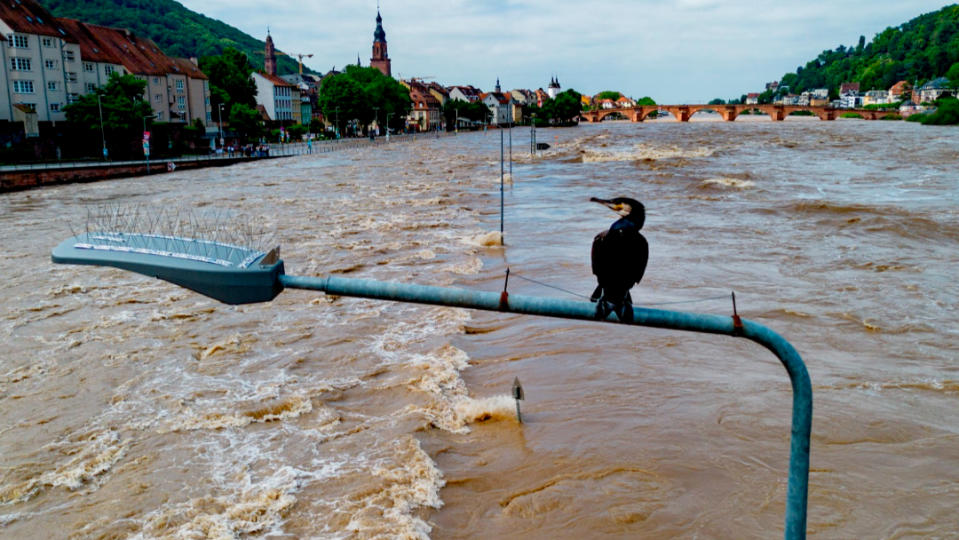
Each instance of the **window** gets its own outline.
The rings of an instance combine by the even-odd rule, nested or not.
[[[16,35],[16,34],[12,36],[12,44],[14,48],[24,49],[29,48],[28,36],[22,35]]]
[[[104,71],[107,76],[111,75],[115,70],[115,69],[112,65],[108,65],[104,67]]]
[[[13,82],[14,92],[22,94],[25,93],[34,93],[34,86],[33,81],[27,80],[15,80]]]
[[[52,47],[54,46],[53,39],[49,37],[43,37],[42,40],[42,45],[45,47]]]
[[[211,124],[212,122],[212,113],[208,112],[206,114],[206,121],[207,125]]]
[[[162,102],[162,94],[155,94],[154,98],[155,102],[159,103]]]
[[[182,106],[185,102],[185,100],[184,96],[178,96],[177,99],[177,103]]]
[[[175,86],[178,91],[182,91],[184,88],[184,81],[182,80],[176,80],[175,85]]]
[[[67,96],[67,102],[70,103],[76,102],[79,98],[79,95],[75,93],[69,93]]]
[[[51,113],[52,112],[59,112],[60,110],[60,104],[58,103],[50,103],[49,108]]]
[[[153,77],[153,83],[155,84],[159,84],[159,77],[155,77],[157,76]]]
[[[91,93],[95,92],[97,87],[94,83],[91,83],[87,82],[85,86],[85,92],[87,93]]]
[[[31,60],[27,58],[11,57],[11,69],[14,71],[31,71]]]
[[[93,63],[89,62],[84,62],[83,64],[83,68],[85,72],[93,72],[95,67]]]
[[[156,118],[158,121],[162,121],[163,119],[164,113],[161,111],[157,113]]]
[[[70,83],[74,83],[78,82],[78,76],[76,72],[68,72],[67,75],[67,81]]]
[[[49,81],[47,84],[47,90],[50,91],[57,91],[57,87],[58,85],[56,81]]]
[[[57,64],[56,60],[48,59],[47,58],[44,62],[45,67],[49,70],[56,70],[57,68]]]
[[[64,50],[64,56],[67,61],[74,61],[75,59],[74,51],[70,50],[66,50],[65,52]]]

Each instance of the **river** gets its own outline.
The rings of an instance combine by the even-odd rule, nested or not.
[[[504,247],[499,246],[500,132],[468,133],[341,152],[0,195],[3,291],[0,329],[0,536],[10,538],[227,538],[522,537],[765,538],[782,536],[792,394],[784,368],[772,354],[748,341],[725,337],[333,297],[291,289],[265,305],[226,306],[166,283],[115,269],[52,265],[49,251],[98,209],[118,207],[212,216],[229,227],[268,229],[281,247],[288,274],[339,275],[499,291],[510,267],[509,292],[570,298],[590,294],[589,243],[617,217],[589,197],[631,196],[645,202],[651,256],[645,279],[631,294],[639,306],[728,315],[734,290],[740,315],[776,330],[793,344],[808,365],[814,392],[808,531],[815,538],[951,537],[959,528],[959,326],[956,315],[959,256],[959,138],[954,130],[900,122],[790,118],[784,122],[742,117],[736,121],[616,123],[537,131],[552,148],[530,157],[528,129],[513,129],[513,177],[506,180]],[[523,424],[517,423],[510,387],[517,376],[524,385]]]

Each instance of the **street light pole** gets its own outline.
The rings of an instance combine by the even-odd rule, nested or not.
[[[390,128],[389,123],[390,117],[393,113],[392,114],[391,112],[386,114],[386,139],[388,144],[390,140]]]
[[[223,102],[218,105],[218,133],[219,143],[222,148],[224,142],[223,140],[222,121],[222,111],[224,107]]]
[[[102,140],[102,152],[104,160],[108,160],[108,152],[105,141],[105,134],[103,120],[102,108],[101,99],[101,95],[97,92],[98,107],[100,119],[101,134]]]
[[[373,107],[375,114],[375,119],[374,124],[376,125],[377,135],[378,133],[379,128],[378,121],[378,113],[379,107]]]
[[[340,134],[338,120],[338,108],[335,108],[335,134],[337,141],[340,137]]]

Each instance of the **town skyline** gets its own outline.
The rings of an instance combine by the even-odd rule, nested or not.
[[[869,41],[878,32],[949,4],[932,1],[878,2],[852,1],[838,7],[820,0],[805,3],[791,2],[757,10],[746,1],[681,0],[677,3],[604,1],[590,7],[594,17],[584,16],[580,5],[564,0],[547,3],[478,3],[456,2],[432,5],[420,0],[405,3],[332,1],[320,6],[265,5],[251,0],[188,0],[181,2],[190,9],[232,25],[259,39],[265,39],[268,27],[278,50],[291,54],[314,54],[303,64],[321,73],[357,60],[368,67],[377,8],[382,14],[395,77],[434,80],[445,85],[469,84],[488,90],[498,77],[505,88],[544,88],[554,75],[564,87],[590,94],[613,89],[636,98],[648,95],[658,102],[703,103],[717,97],[728,99],[757,90],[813,58],[823,50],[843,44],[853,45],[861,34]]]

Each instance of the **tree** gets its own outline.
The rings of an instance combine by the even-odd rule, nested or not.
[[[211,97],[211,108],[217,118],[219,105],[223,103],[223,112],[231,112],[234,104],[241,104],[251,107],[255,107],[257,90],[251,75],[253,70],[248,58],[245,54],[229,46],[222,54],[215,56],[207,56],[200,59],[199,64],[201,69],[209,78]]]
[[[726,101],[720,98],[716,98],[711,100],[707,103],[710,105],[722,105],[726,103]]]
[[[351,120],[357,120],[361,126],[371,124],[375,117],[382,121],[389,115],[392,123],[399,122],[401,118],[409,113],[411,105],[408,89],[395,80],[374,68],[349,65],[344,72],[330,77],[324,81],[318,99],[318,104],[326,119],[335,123],[337,130],[342,132],[342,128]]]
[[[955,62],[946,73],[945,76],[950,81],[952,88],[959,88],[959,62]]]
[[[453,99],[446,102],[443,106],[443,114],[447,126],[455,126],[457,119],[475,122],[482,122],[486,120],[489,113],[489,109],[479,101],[475,102],[468,102],[458,99]]]
[[[656,103],[652,98],[648,96],[644,96],[637,101],[637,105],[656,105]]]
[[[614,101],[620,98],[621,93],[616,91],[607,90],[599,93],[595,96],[597,101],[606,99],[610,99]]]
[[[112,157],[131,157],[138,154],[145,120],[148,128],[152,122],[153,111],[149,102],[143,99],[146,83],[129,74],[123,76],[114,71],[105,85],[94,92],[80,96],[77,100],[63,108],[68,121],[77,128],[82,137],[77,143],[88,147],[92,150],[101,146],[101,132]],[[101,130],[101,109],[102,111],[102,133]]]
[[[231,128],[238,136],[242,140],[254,140],[262,135],[263,131],[263,122],[260,113],[257,109],[241,103],[234,103],[230,111],[228,121]]]

